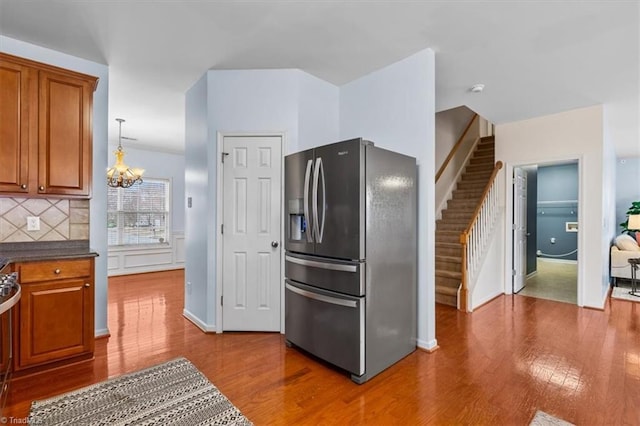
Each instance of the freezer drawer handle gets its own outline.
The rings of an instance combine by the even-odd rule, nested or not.
[[[315,293],[300,289],[287,283],[286,285],[286,289],[305,297],[319,301],[331,304],[352,308],[357,308],[357,302],[355,301],[336,298]]]
[[[331,270],[356,273],[357,271],[357,267],[353,265],[348,265],[328,263],[321,262],[309,260],[301,259],[287,255],[285,258],[286,261],[304,266],[316,267],[317,268]]]

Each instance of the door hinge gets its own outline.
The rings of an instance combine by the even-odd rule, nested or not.
[[[229,155],[230,154],[226,152],[222,152],[221,155],[221,162],[224,163],[225,159],[225,157]]]
[[[517,228],[516,224],[512,224],[512,230],[516,230]]]
[[[221,234],[224,234],[224,226],[222,223],[221,228]]]
[[[516,271],[514,268],[512,271],[512,276],[516,276]]]
[[[224,296],[221,296],[221,306],[223,306],[223,302]]]

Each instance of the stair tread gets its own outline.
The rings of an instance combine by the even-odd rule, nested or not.
[[[444,294],[453,296],[457,296],[457,294],[458,288],[451,287],[447,286],[436,285],[436,293]]]
[[[461,279],[463,273],[455,271],[451,271],[436,269],[435,271],[435,275],[436,277],[440,276],[441,277],[450,278]]]
[[[436,253],[435,259],[438,260],[452,262],[461,262],[461,256],[437,255],[439,254]]]

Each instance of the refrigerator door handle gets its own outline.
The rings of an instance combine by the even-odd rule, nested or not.
[[[314,221],[310,221],[309,208],[309,185],[313,163],[312,159],[308,160],[305,173],[303,202],[304,214],[304,220],[307,221],[307,230],[306,234],[308,242],[313,242],[313,228],[309,229],[310,224],[314,224]]]
[[[318,168],[320,172],[322,180],[322,219],[321,224],[319,227],[318,242],[322,244],[325,221],[326,209],[326,201],[325,182],[325,178],[323,164],[321,158],[318,158]]]
[[[316,242],[321,243],[322,241],[322,236],[324,228],[324,210],[325,206],[324,206],[326,198],[325,189],[324,174],[323,175],[322,184],[323,210],[322,227],[319,226],[318,203],[318,190],[320,173],[321,170],[323,174],[322,157],[316,158],[316,162],[314,170],[313,189],[313,196],[312,194],[313,202],[314,227]]]
[[[286,289],[307,298],[330,304],[342,306],[352,308],[357,308],[358,306],[356,301],[342,299],[311,292],[306,290],[301,289],[290,284],[286,283],[285,285]]]
[[[329,263],[317,261],[302,259],[286,255],[285,258],[286,262],[294,263],[299,265],[313,267],[321,269],[332,270],[342,272],[346,272],[355,273],[358,271],[357,266],[353,265],[349,265],[333,263]]]

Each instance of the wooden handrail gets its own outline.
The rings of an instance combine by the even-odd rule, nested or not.
[[[499,170],[503,167],[503,163],[499,160],[495,165],[491,175],[487,183],[479,200],[480,200],[469,222],[466,227],[462,232],[460,236],[460,244],[466,244],[466,240],[467,236],[476,220],[479,213],[482,207],[483,202],[492,185]]]
[[[460,137],[454,145],[443,163],[436,174],[435,181],[437,182],[441,176],[462,143],[467,133],[471,127],[474,120],[478,117],[478,113],[474,113],[473,117],[471,119]]]

